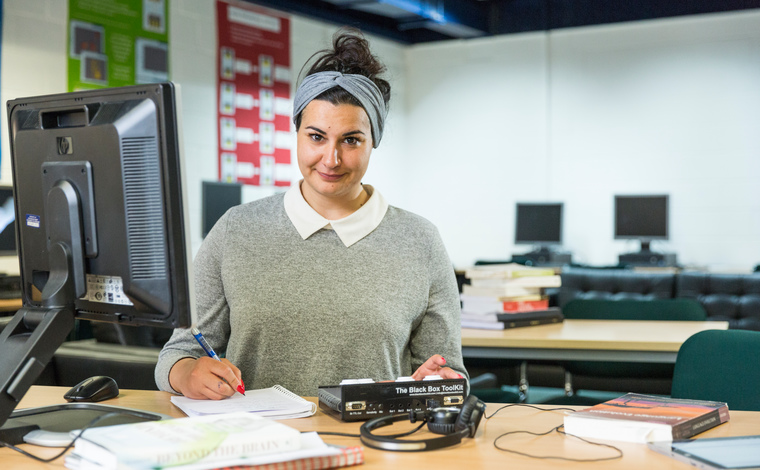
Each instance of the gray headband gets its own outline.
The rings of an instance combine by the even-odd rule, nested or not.
[[[373,148],[377,148],[382,136],[387,110],[381,91],[369,78],[358,74],[344,74],[333,71],[325,71],[312,74],[305,77],[296,92],[294,100],[293,121],[295,122],[296,118],[311,101],[324,92],[337,86],[342,88],[358,100],[368,115],[372,127]]]

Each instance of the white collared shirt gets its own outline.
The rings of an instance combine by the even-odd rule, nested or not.
[[[349,247],[368,235],[380,224],[388,209],[388,203],[379,192],[375,191],[371,185],[363,185],[370,198],[355,212],[341,219],[335,220],[328,220],[316,212],[305,200],[300,190],[301,180],[298,184],[291,187],[284,196],[284,206],[286,213],[300,235],[304,240],[323,228],[334,230],[345,246]]]

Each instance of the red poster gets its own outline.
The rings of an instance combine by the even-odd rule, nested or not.
[[[217,0],[218,46],[218,102],[219,170],[220,180],[262,186],[290,186],[291,157],[289,132],[292,107],[290,99],[290,44],[289,19],[274,12],[243,3]]]

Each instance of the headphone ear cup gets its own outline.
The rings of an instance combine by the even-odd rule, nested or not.
[[[429,431],[433,433],[442,435],[453,434],[455,431],[455,423],[444,423],[428,422],[427,426]]]
[[[460,409],[444,408],[436,408],[429,411],[426,418],[429,430],[434,433],[446,435],[447,434],[452,434],[457,430],[455,425],[460,413]]]
[[[462,431],[469,428],[471,424],[471,418],[479,400],[475,395],[469,395],[465,401],[462,407],[457,420],[454,426],[454,432]]]

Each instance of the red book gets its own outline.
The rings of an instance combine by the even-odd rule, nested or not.
[[[529,312],[527,311],[546,310],[549,306],[549,301],[548,297],[540,295],[523,296],[510,298],[505,297],[461,295],[462,309],[464,313],[480,314]]]
[[[543,300],[525,301],[506,301],[502,303],[502,310],[504,313],[521,312],[540,310],[546,310],[549,306],[549,299],[541,299]]]

